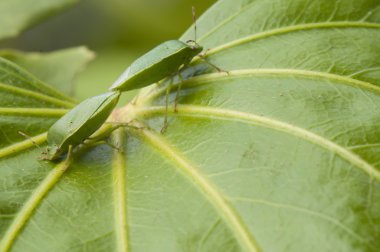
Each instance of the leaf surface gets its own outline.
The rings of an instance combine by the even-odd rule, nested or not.
[[[380,86],[380,45],[380,3],[376,0],[313,1],[299,0],[221,0],[198,20],[199,43],[209,49],[206,53],[206,59],[229,73],[218,72],[198,58],[182,72],[184,79],[177,112],[172,111],[176,88],[170,93],[169,126],[164,135],[159,134],[165,112],[165,85],[151,87],[142,91],[135,102],[114,112],[112,120],[126,122],[132,119],[142,129],[126,128],[114,132],[111,139],[119,150],[103,145],[80,148],[74,152],[74,159],[56,164],[37,161],[41,151],[28,141],[15,137],[5,142],[0,150],[0,234],[3,238],[0,249],[17,251],[127,251],[198,251],[377,251],[380,246],[380,154]],[[42,117],[2,116],[3,120],[27,121],[28,125],[14,124],[13,129],[26,131],[42,144],[44,140],[41,134],[56,117],[46,114]],[[42,103],[29,101],[28,106],[41,107]],[[191,28],[182,39],[193,38]],[[56,109],[57,105],[49,104],[42,109]]]

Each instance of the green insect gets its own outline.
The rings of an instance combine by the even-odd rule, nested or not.
[[[157,82],[169,76],[176,74],[182,65],[186,66],[191,60],[203,50],[203,48],[195,43],[192,45],[176,40],[170,40],[159,45],[132,63],[127,69],[116,81],[111,87],[110,90],[127,91],[144,87]]]
[[[166,94],[166,111],[164,121],[164,125],[161,130],[161,134],[166,130],[168,123],[167,124],[168,104],[168,98],[173,81],[173,78],[177,73],[180,80],[181,80],[178,86],[174,104],[174,111],[176,111],[177,104],[183,78],[180,73],[180,70],[187,66],[195,56],[199,56],[206,63],[218,71],[224,71],[219,68],[205,59],[205,55],[201,53],[204,48],[196,43],[196,26],[195,7],[192,8],[195,39],[187,41],[187,43],[177,40],[170,40],[163,43],[154,48],[150,51],[133,62],[121,75],[109,89],[113,91],[117,90],[122,92],[145,87],[158,82],[166,78],[170,79],[169,85]]]
[[[95,131],[101,127],[117,104],[120,94],[118,91],[114,91],[90,98],[82,102],[62,117],[51,126],[49,130],[47,139],[48,145],[46,156],[42,159],[49,160],[54,160],[58,158],[63,154],[67,152],[70,146],[74,147],[82,143],[92,135]]]
[[[117,90],[122,92],[145,87],[158,82],[165,78],[171,78],[166,95],[166,111],[164,121],[164,125],[161,130],[161,134],[166,130],[167,126],[168,97],[171,87],[173,81],[173,77],[177,74],[181,80],[183,79],[179,72],[182,66],[183,67],[187,66],[193,58],[201,53],[203,49],[203,47],[192,41],[188,41],[188,44],[178,40],[170,40],[159,45],[132,63],[127,69],[116,81],[109,89],[114,91]],[[175,100],[175,111],[177,104],[178,96],[181,89],[182,81],[179,83]]]
[[[188,65],[193,58],[201,53],[204,48],[196,43],[196,21],[195,8],[192,6],[192,12],[194,27],[195,40],[190,40],[186,43],[178,40],[171,40],[164,42],[151,50],[133,62],[119,78],[115,82],[110,88],[110,90],[114,90],[127,91],[144,87],[156,83],[164,78],[173,76],[179,72],[180,67]]]

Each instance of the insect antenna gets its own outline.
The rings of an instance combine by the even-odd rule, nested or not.
[[[39,145],[34,141],[32,137],[21,131],[18,131],[18,134],[22,136],[28,140],[31,141],[32,144],[40,149],[42,149],[40,145]]]
[[[196,10],[194,6],[192,6],[192,15],[194,30],[194,39],[188,40],[187,39],[186,43],[192,43],[199,47],[201,46],[197,43],[197,29],[196,18],[197,20],[196,15]]]
[[[196,16],[196,11],[195,6],[192,6],[192,16],[194,28],[194,40],[195,44],[197,40],[197,31]]]

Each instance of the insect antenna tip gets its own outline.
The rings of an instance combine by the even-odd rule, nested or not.
[[[197,41],[197,31],[196,16],[196,11],[195,6],[192,6],[192,16],[194,28],[194,41]]]
[[[41,148],[32,138],[32,137],[21,131],[18,131],[17,133],[25,138],[30,141],[31,141],[32,144],[41,149]]]

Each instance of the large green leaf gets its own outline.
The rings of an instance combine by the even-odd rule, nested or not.
[[[41,151],[15,133],[19,130],[33,136],[34,141],[43,146],[48,125],[63,111],[58,104],[26,97],[17,97],[2,104],[1,128],[0,171],[0,234],[3,238],[0,247],[3,251],[125,251],[205,251],[376,251],[380,246],[380,113],[380,32],[380,4],[378,0],[346,0],[342,1],[320,0],[221,0],[198,20],[199,43],[210,49],[206,59],[228,72],[208,73],[213,69],[197,58],[184,72],[185,79],[179,99],[178,113],[174,113],[171,105],[167,133],[160,135],[165,108],[165,86],[145,89],[135,102],[116,111],[110,119],[123,122],[132,120],[143,129],[121,128],[111,136],[119,151],[105,145],[81,148],[74,152],[74,159],[56,164],[38,161]],[[0,94],[0,100],[11,95],[7,90]],[[191,28],[182,39],[193,38]],[[174,88],[170,97],[174,99],[176,93]]]
[[[0,39],[17,36],[21,31],[30,26],[56,13],[62,9],[73,4],[77,2],[77,0],[31,0],[27,1],[23,0],[0,0]]]

